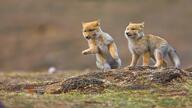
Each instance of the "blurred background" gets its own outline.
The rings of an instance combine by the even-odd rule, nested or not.
[[[61,70],[76,69],[82,70],[87,68],[96,69],[95,62],[95,56],[91,55],[85,56],[81,54],[81,51],[88,48],[87,42],[83,37],[81,31],[81,22],[91,21],[100,18],[102,30],[112,35],[119,49],[120,56],[124,67],[129,64],[131,59],[131,55],[127,47],[127,41],[123,34],[128,22],[145,22],[145,33],[149,33],[161,36],[169,41],[177,50],[182,60],[182,66],[184,67],[189,66],[192,62],[192,21],[192,0],[0,0],[0,70],[4,70],[8,71],[15,70],[45,70],[48,68],[53,66]]]

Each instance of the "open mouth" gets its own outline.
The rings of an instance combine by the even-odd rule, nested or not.
[[[132,37],[134,35],[130,33],[126,33],[126,34],[128,37]]]
[[[126,33],[127,37],[132,38],[133,38],[137,37],[137,33],[132,33],[128,32]]]
[[[130,37],[134,35],[129,34],[126,36]]]

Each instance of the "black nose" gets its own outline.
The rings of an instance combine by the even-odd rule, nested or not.
[[[127,36],[131,36],[131,33],[127,32],[126,33]]]
[[[87,39],[88,39],[92,38],[89,36],[84,37]]]

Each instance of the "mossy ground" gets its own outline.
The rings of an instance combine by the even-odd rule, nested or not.
[[[45,72],[4,72],[0,73],[0,100],[6,108],[190,108],[192,105],[192,79],[190,78],[182,82],[172,82],[172,84],[161,85],[157,84],[155,88],[142,89],[138,89],[114,88],[113,87],[106,89],[100,93],[82,93],[73,91],[68,93],[54,94],[39,94],[31,92],[17,91],[8,91],[4,89],[5,86],[26,84],[38,83],[38,84],[51,81],[56,81],[66,79],[73,76],[77,76],[83,73],[79,71],[70,71],[68,72],[61,72],[52,74],[48,74]]]

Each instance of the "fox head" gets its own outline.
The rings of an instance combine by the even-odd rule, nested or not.
[[[87,22],[82,23],[82,28],[83,28],[82,32],[84,37],[87,39],[93,39],[97,37],[98,37],[100,29],[100,21],[99,20],[95,20],[97,21]]]
[[[138,39],[144,36],[144,22],[140,23],[132,23],[130,22],[126,28],[125,33],[125,37],[131,39]]]

